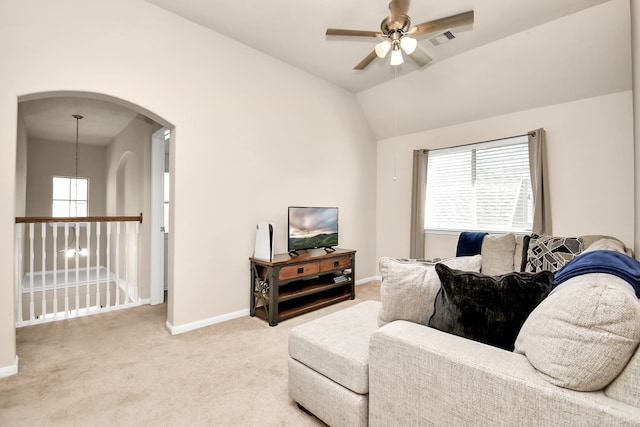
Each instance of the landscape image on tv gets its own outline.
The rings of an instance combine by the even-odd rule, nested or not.
[[[338,208],[289,207],[289,251],[314,248],[331,247],[338,245]]]

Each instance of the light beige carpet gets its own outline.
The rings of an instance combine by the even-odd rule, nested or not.
[[[29,426],[316,426],[324,424],[300,410],[287,394],[287,335],[291,328],[307,321],[369,299],[379,300],[379,282],[371,282],[356,287],[356,300],[344,302],[282,322],[277,327],[269,327],[265,321],[247,316],[172,337],[166,329],[166,305],[146,306],[115,312],[17,329],[17,349],[20,362],[18,375],[0,379],[0,426],[12,427]]]

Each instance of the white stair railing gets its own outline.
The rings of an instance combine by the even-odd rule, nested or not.
[[[139,279],[140,275],[138,264],[141,216],[62,218],[34,218],[24,217],[16,218],[17,253],[16,257],[17,327],[82,316],[140,305]],[[122,265],[125,277],[120,277]],[[124,222],[124,235],[120,229]],[[135,223],[135,227],[130,227],[131,222]],[[116,271],[110,271],[114,265]],[[61,234],[59,228],[65,230]]]

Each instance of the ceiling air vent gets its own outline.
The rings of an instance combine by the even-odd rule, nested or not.
[[[455,37],[453,33],[449,30],[437,35],[430,38],[429,40],[434,46],[438,46],[442,44],[446,43],[454,39],[455,39]]]

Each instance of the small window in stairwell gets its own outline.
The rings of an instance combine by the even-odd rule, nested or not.
[[[52,214],[53,217],[84,217],[88,216],[89,182],[88,178],[78,178],[54,176],[53,181]]]

